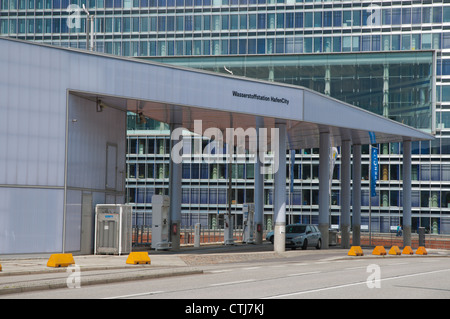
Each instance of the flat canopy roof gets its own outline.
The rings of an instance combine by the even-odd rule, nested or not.
[[[126,111],[141,112],[147,117],[170,124],[176,123],[189,130],[194,130],[194,120],[202,120],[202,130],[212,127],[224,130],[228,128],[246,128],[256,127],[262,120],[266,128],[274,127],[275,123],[286,123],[289,144],[288,148],[295,149],[319,147],[319,132],[329,132],[335,145],[340,145],[343,140],[350,140],[355,144],[367,144],[371,143],[368,131],[375,133],[377,143],[400,142],[404,140],[431,140],[434,136],[302,87],[215,73],[129,58],[110,55],[82,50],[63,48],[0,37],[0,70],[8,77],[0,76],[0,85],[20,85],[20,77],[32,77],[37,82],[51,85],[52,81],[63,83],[67,92]],[[9,62],[20,65],[14,72],[7,72]]]

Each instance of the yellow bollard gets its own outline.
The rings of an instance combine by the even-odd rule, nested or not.
[[[386,251],[384,247],[382,246],[376,246],[373,251],[372,254],[375,255],[386,255]]]
[[[151,264],[151,261],[149,255],[148,257],[148,252],[131,252],[128,257],[126,261],[126,264]]]
[[[393,245],[389,251],[389,255],[401,255],[401,251],[400,251],[399,247],[394,245],[394,247]]]
[[[349,256],[363,256],[363,252],[360,246],[352,246],[348,253]]]
[[[416,254],[421,255],[427,255],[427,251],[426,251],[425,247],[421,246],[417,249]]]
[[[70,265],[75,264],[73,257],[71,253],[66,253],[62,254],[52,254],[49,259],[47,263],[48,268],[49,267],[66,267]]]
[[[406,248],[405,246],[402,252],[402,254],[407,254],[411,255],[414,254],[410,246],[406,246]]]

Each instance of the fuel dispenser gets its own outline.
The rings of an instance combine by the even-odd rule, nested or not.
[[[152,195],[152,236],[151,247],[156,250],[160,249],[162,250],[171,248],[171,242],[169,241],[170,225],[170,201],[169,196],[163,195]]]
[[[249,243],[253,243],[255,242],[254,233],[255,228],[254,221],[254,204],[245,204],[243,207],[243,242],[249,244]]]

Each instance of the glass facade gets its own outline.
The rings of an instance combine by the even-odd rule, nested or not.
[[[355,104],[366,105],[370,110],[420,128],[436,132],[435,141],[413,143],[413,172],[412,198],[413,230],[422,225],[433,233],[450,233],[450,0],[369,1],[258,0],[0,0],[0,35],[41,42],[65,47],[86,48],[85,13],[67,8],[71,5],[80,8],[83,4],[95,17],[95,51],[125,56],[148,57],[198,58],[206,61],[214,57],[225,64],[216,66],[215,71],[223,72],[223,65],[232,68],[234,73],[257,78],[256,67],[249,65],[240,70],[236,65],[240,59],[260,63],[265,55],[281,56],[286,66],[275,67],[271,76],[269,67],[264,68],[268,73],[260,78],[302,85],[347,101],[351,95]],[[161,192],[167,188],[166,168],[169,154],[160,154],[162,140],[167,144],[167,127],[158,127],[156,123],[134,126],[130,125],[138,119],[133,117],[129,121],[128,189],[130,200],[136,203],[136,214],[151,213],[151,205],[146,205],[150,192]],[[196,218],[210,223],[222,203],[225,184],[226,168],[196,167],[186,162],[183,172],[183,218],[186,223],[195,222]],[[402,144],[380,145],[380,167],[379,196],[372,199],[372,226],[375,231],[389,231],[389,225],[396,225],[402,214],[401,163]],[[314,63],[314,54],[351,53],[359,59],[359,53],[367,53],[400,51],[408,53],[419,50],[432,50],[435,57],[430,91],[429,65],[422,68],[413,61],[411,69],[360,66],[365,77],[360,77],[360,70],[331,65],[329,75],[324,67]],[[289,193],[287,213],[290,219],[314,222],[317,215],[318,179],[318,155],[315,149],[296,150],[293,171],[295,175],[293,192]],[[252,169],[244,162],[236,171],[247,178],[233,180],[236,192],[234,209],[239,212],[241,203],[251,198],[252,179],[246,175]],[[339,165],[336,165],[332,187],[332,223],[339,223]],[[272,182],[269,175],[265,185],[266,228],[270,226]],[[304,69],[305,78],[294,80],[292,65],[301,63],[297,56],[309,57],[311,65],[295,66]],[[368,182],[363,182],[363,223],[368,224]],[[385,83],[389,72],[389,99],[380,88],[381,82]],[[365,96],[352,91],[357,88],[370,90],[370,100]],[[368,169],[368,153],[363,155],[363,172]],[[420,83],[419,79],[427,79],[425,83]],[[143,139],[145,146],[138,144]]]
[[[1,0],[0,34],[46,42],[69,47],[85,47],[85,13],[75,11],[70,5],[84,6],[95,16],[96,50],[126,56],[159,56],[308,53],[327,52],[349,52],[434,49],[438,50],[450,48],[450,34],[444,26],[450,23],[450,4],[447,0],[391,1],[363,1],[251,0]]]
[[[269,55],[256,56],[182,57],[151,58],[157,61],[172,64],[225,73],[231,72],[235,75],[296,85],[306,87],[413,127],[431,132],[435,131],[433,118],[434,100],[434,53],[431,51],[386,52],[382,53],[352,53]]]

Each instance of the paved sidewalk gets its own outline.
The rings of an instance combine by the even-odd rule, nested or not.
[[[75,276],[77,277],[81,286],[110,283],[124,281],[139,280],[172,276],[199,274],[204,273],[201,266],[226,263],[277,258],[288,258],[304,254],[315,254],[325,259],[360,258],[376,258],[381,256],[373,256],[371,248],[363,249],[365,257],[347,257],[348,250],[340,249],[296,251],[287,251],[281,254],[273,252],[273,246],[269,244],[262,245],[204,246],[199,248],[187,247],[176,252],[172,251],[148,251],[151,259],[151,265],[132,265],[126,264],[127,255],[92,255],[74,256],[76,267],[66,267],[60,268],[46,267],[49,256],[0,256],[0,263],[2,267],[0,274],[0,295],[23,292],[59,288],[65,288],[76,283]],[[450,257],[450,250],[434,250],[428,250],[428,256],[441,257]],[[400,258],[403,256],[384,256],[387,257]],[[406,256],[411,259],[417,256]]]
[[[126,264],[127,255],[118,256],[116,255],[96,255],[74,256],[75,266],[56,268],[47,266],[48,257],[35,257],[33,258],[21,257],[2,259],[0,255],[0,263],[2,267],[0,274],[0,295],[7,294],[30,291],[59,288],[66,288],[70,285],[75,285],[74,277],[78,275],[80,286],[96,284],[100,284],[124,281],[137,280],[202,273],[201,269],[187,265],[178,255],[166,254],[157,254],[153,255],[150,251],[151,264],[147,265],[134,265]]]

